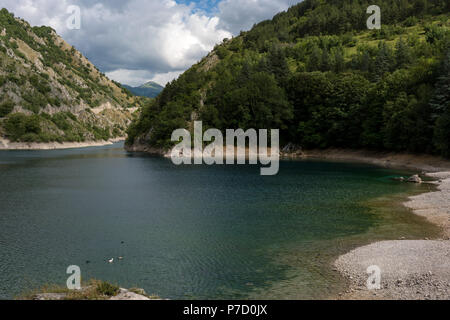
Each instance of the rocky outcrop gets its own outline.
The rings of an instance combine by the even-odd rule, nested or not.
[[[146,294],[145,290],[141,289],[128,289],[120,288],[116,294],[112,296],[105,295],[100,293],[96,292],[92,285],[81,289],[72,291],[68,290],[63,290],[66,292],[54,293],[39,293],[34,295],[30,297],[30,300],[41,301],[52,301],[75,300],[100,300],[123,301],[140,301],[161,300],[161,298],[154,296],[150,296]]]
[[[134,143],[130,144],[125,143],[125,150],[128,152],[140,152],[147,153],[151,155],[167,157],[169,155],[169,151],[160,148],[156,148],[149,145],[142,141],[146,141],[144,140],[143,140],[137,139]]]
[[[302,147],[298,145],[292,143],[288,143],[281,151],[281,156],[288,157],[303,157],[304,155],[304,153]]]
[[[411,176],[410,178],[408,178],[407,182],[413,183],[417,183],[419,184],[423,182],[419,175],[415,175]]]
[[[145,291],[140,289],[141,290],[139,294],[139,290],[136,290],[130,291],[126,289],[121,288],[119,294],[115,296],[110,298],[109,300],[118,301],[122,301],[126,300],[131,301],[145,301],[154,300],[156,299],[151,299],[147,296],[146,295]]]

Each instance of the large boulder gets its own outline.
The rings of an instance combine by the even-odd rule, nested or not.
[[[285,147],[282,148],[281,153],[284,156],[303,156],[303,151],[301,146],[292,143],[288,143]]]
[[[410,177],[407,181],[407,182],[414,183],[421,183],[423,182],[419,175],[414,175]]]

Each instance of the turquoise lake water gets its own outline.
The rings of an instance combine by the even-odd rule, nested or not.
[[[432,233],[434,229],[393,202],[408,194],[421,191],[420,187],[392,181],[390,176],[405,173],[366,165],[304,161],[283,161],[278,176],[268,177],[259,176],[259,166],[174,166],[169,160],[125,152],[121,143],[112,146],[72,150],[44,151],[0,151],[0,299],[12,298],[23,292],[49,283],[64,285],[67,278],[66,269],[69,265],[79,265],[85,280],[93,278],[110,281],[125,287],[139,287],[164,298],[175,299],[245,299],[250,298],[299,299],[325,298],[341,290],[346,283],[332,270],[331,263],[338,255],[357,245],[379,239],[420,237]],[[116,261],[112,265],[106,261],[114,257]]]

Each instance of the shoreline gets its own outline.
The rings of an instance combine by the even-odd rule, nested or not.
[[[23,151],[46,150],[59,150],[72,149],[92,147],[97,147],[111,145],[115,143],[121,142],[126,140],[126,137],[120,137],[116,138],[110,139],[109,140],[77,142],[50,142],[46,143],[28,142],[11,142],[8,140],[0,137],[0,151]]]
[[[443,240],[450,240],[450,171],[446,172],[428,173],[425,176],[437,179],[437,190],[420,194],[409,198],[407,202],[403,203],[404,206],[412,210],[414,214],[424,217],[430,222],[442,229]]]
[[[404,207],[410,210],[412,214],[422,217],[441,230],[437,239],[375,241],[368,245],[360,246],[349,252],[338,257],[330,267],[346,279],[348,283],[347,290],[330,299],[343,300],[450,300],[450,161],[442,158],[429,155],[387,152],[379,152],[364,150],[329,149],[319,150],[296,151],[283,154],[282,159],[328,161],[352,163],[364,163],[392,169],[421,171],[421,176],[434,179],[432,183],[437,189],[409,197],[400,203]],[[369,276],[367,268],[376,265],[381,269],[381,288],[377,290],[368,290],[367,283]]]
[[[441,172],[450,171],[450,159],[446,159],[432,155],[390,152],[366,150],[345,149],[331,148],[322,150],[316,149],[306,150],[296,148],[287,152],[280,151],[280,160],[309,160],[328,161],[354,163],[360,163],[371,164],[388,168],[397,169],[417,170],[427,172]],[[138,141],[131,145],[125,145],[125,150],[129,152],[140,152],[167,158],[171,158],[171,150],[166,150],[159,148],[155,148]],[[249,148],[245,149],[246,159],[249,155]],[[227,157],[227,151],[224,147],[224,157]],[[270,147],[266,150],[271,154],[272,150]]]
[[[341,161],[351,163],[366,163],[393,169],[400,169],[417,170],[429,173],[447,172],[450,171],[450,160],[430,155],[404,153],[384,152],[380,152],[365,150],[339,149],[327,149],[325,150],[310,150],[302,151],[301,155],[296,155],[292,156],[287,154],[285,158],[309,160]]]
[[[334,268],[350,283],[347,291],[334,298],[341,300],[450,300],[450,171],[427,173],[426,176],[437,179],[437,190],[423,193],[409,197],[407,201],[401,204],[414,214],[423,217],[429,222],[438,226],[441,230],[440,236],[433,240],[400,240],[380,241],[360,247],[340,256],[334,263]],[[376,290],[368,290],[367,285],[368,275],[367,268],[374,265],[379,267],[381,271],[381,288]]]

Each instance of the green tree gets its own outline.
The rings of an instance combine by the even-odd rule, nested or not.
[[[40,120],[39,115],[27,116],[21,113],[16,113],[9,116],[5,122],[5,129],[7,137],[14,141],[18,141],[22,140],[24,136],[29,135],[35,135],[36,137],[41,133]]]
[[[392,51],[384,41],[381,41],[378,47],[378,51],[377,56],[376,56],[374,65],[375,69],[374,71],[375,79],[379,79],[383,77],[384,74],[390,71],[393,65],[393,55]]]
[[[447,157],[450,157],[450,50],[448,50],[446,57],[440,69],[441,73],[435,87],[435,91],[431,100],[430,101],[430,106],[433,113],[433,117],[436,121],[434,137],[434,144],[441,153]]]
[[[322,63],[322,50],[316,45],[315,45],[312,50],[311,54],[310,54],[308,63],[307,67],[308,71],[317,71],[321,69]]]
[[[397,68],[401,68],[409,64],[411,59],[411,53],[407,44],[401,37],[396,44],[396,53],[395,51],[396,64]]]
[[[7,115],[12,111],[14,107],[14,103],[11,101],[7,101],[1,104],[0,105],[0,117],[3,117]]]
[[[276,79],[278,83],[284,83],[289,76],[289,69],[287,64],[284,50],[278,45],[274,44],[271,48],[268,53],[268,63],[269,71],[274,74]]]

